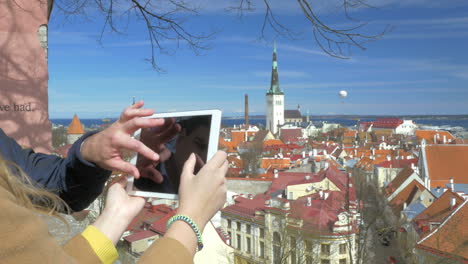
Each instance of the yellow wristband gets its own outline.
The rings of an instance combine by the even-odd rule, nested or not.
[[[104,235],[100,230],[90,224],[81,234],[88,242],[93,250],[101,261],[102,263],[106,264],[110,264],[114,262],[118,257],[118,253],[116,249],[111,240]]]

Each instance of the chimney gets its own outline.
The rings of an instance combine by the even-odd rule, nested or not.
[[[453,178],[450,178],[450,187],[451,191],[455,191],[454,188],[454,182]]]
[[[307,206],[311,207],[309,206],[311,206],[311,202],[312,198],[311,197],[307,197]]]
[[[434,136],[434,144],[437,144],[437,137],[435,133]]]
[[[248,101],[248,94],[245,94],[245,125],[247,129],[249,126],[249,116]]]
[[[452,210],[456,205],[456,198],[455,197],[451,197],[450,202],[450,209]]]
[[[383,135],[381,138],[381,141],[385,141],[385,137]]]
[[[387,161],[391,161],[391,156],[389,155],[387,155]]]
[[[310,175],[306,175],[305,178],[305,180],[310,180]]]
[[[323,199],[323,194],[324,194],[322,189],[321,191],[320,189],[319,194],[320,199]]]
[[[326,200],[329,196],[329,192],[325,192],[324,195],[324,200]]]
[[[439,194],[441,189],[440,186],[439,187],[438,185],[436,190],[437,194]]]
[[[274,178],[278,178],[278,171],[276,168],[274,171]]]
[[[306,156],[306,155],[305,151],[302,151],[302,158],[305,158]]]
[[[443,143],[446,144],[447,143],[447,139],[446,135],[443,135]]]
[[[407,203],[405,201],[403,205],[403,210],[405,210],[407,206]]]
[[[375,148],[372,148],[372,155],[375,156]]]

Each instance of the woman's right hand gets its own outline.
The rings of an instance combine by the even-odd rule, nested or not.
[[[207,222],[223,207],[226,200],[226,195],[225,176],[228,169],[227,154],[223,151],[218,151],[201,169],[195,176],[194,169],[197,163],[195,155],[193,152],[185,163],[181,177],[181,181],[179,189],[179,207],[178,214],[186,215],[192,218],[196,223],[202,233]]]

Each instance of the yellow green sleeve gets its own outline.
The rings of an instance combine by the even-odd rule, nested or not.
[[[116,249],[111,240],[109,239],[94,226],[90,225],[83,231],[81,235],[85,238],[102,263],[106,264],[110,264],[114,262],[118,258],[118,254]]]

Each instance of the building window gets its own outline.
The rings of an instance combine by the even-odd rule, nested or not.
[[[330,260],[326,259],[322,259],[321,262],[321,264],[330,264]]]
[[[305,250],[308,251],[312,251],[312,242],[308,240],[305,240]]]
[[[273,263],[279,263],[281,259],[281,240],[280,236],[278,232],[274,232],[273,235]]]
[[[251,238],[249,237],[247,237],[247,253],[251,253]]]
[[[339,264],[347,264],[347,263],[346,259],[340,259],[339,262]]]
[[[330,244],[321,244],[321,253],[324,255],[329,256],[330,254]]]
[[[265,257],[265,246],[263,241],[260,241],[260,257],[263,258]]]
[[[246,225],[246,230],[247,234],[251,234],[251,225],[249,224]]]
[[[263,228],[260,228],[260,237],[263,238],[265,237],[265,232]]]
[[[306,264],[312,264],[313,262],[312,261],[312,257],[310,256],[306,256]]]
[[[238,233],[237,236],[237,249],[241,250],[241,237]]]
[[[346,248],[346,243],[342,243],[344,244],[340,244],[339,247],[339,254],[346,254],[346,250],[347,246]]]
[[[231,243],[232,239],[232,234],[229,230],[228,232],[228,240],[230,243],[228,244],[232,245],[232,241]]]
[[[241,231],[241,223],[240,222],[236,222],[237,226],[236,230],[237,228],[237,231]]]
[[[231,221],[229,218],[227,221],[227,228],[229,228],[230,229],[232,225]]]

